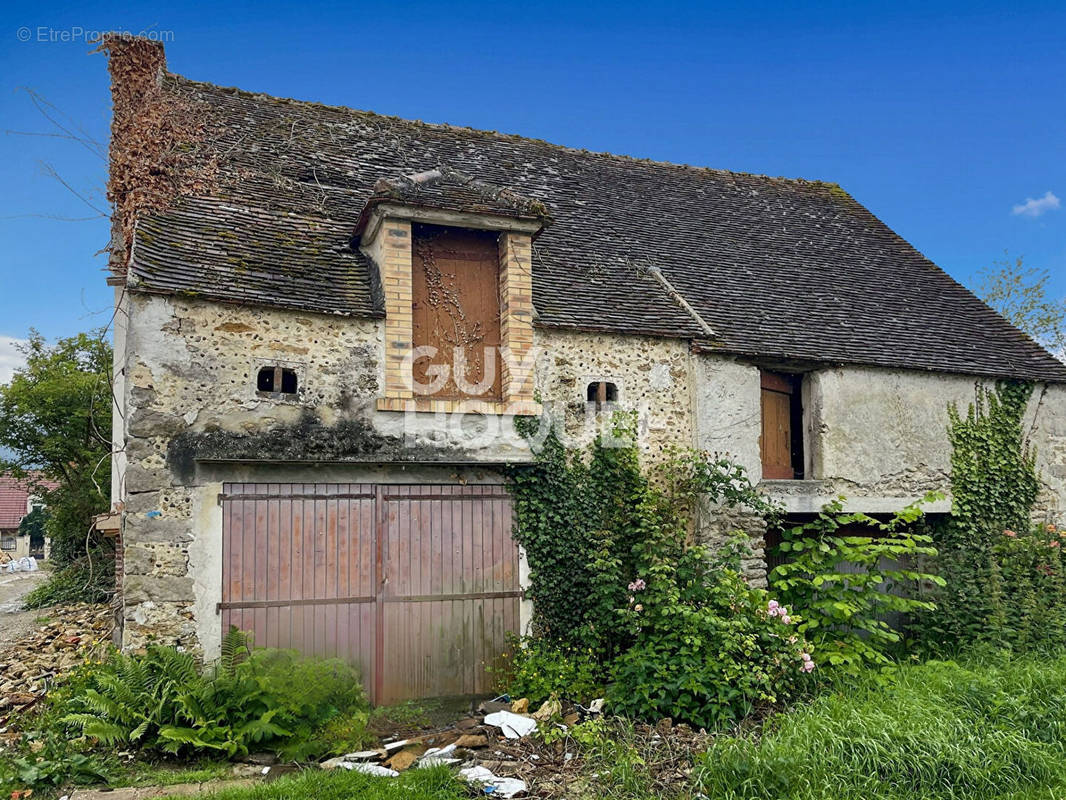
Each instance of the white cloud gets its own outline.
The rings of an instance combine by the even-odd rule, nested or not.
[[[22,366],[25,361],[24,355],[16,347],[25,344],[25,340],[0,335],[0,384],[6,384],[11,378],[15,369]]]
[[[1038,217],[1049,211],[1056,210],[1061,207],[1061,203],[1060,198],[1048,190],[1043,197],[1037,198],[1027,198],[1024,204],[1017,204],[1012,207],[1012,215],[1021,215],[1033,217]]]

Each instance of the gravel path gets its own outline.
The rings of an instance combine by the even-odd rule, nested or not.
[[[0,653],[10,645],[16,642],[35,628],[35,620],[47,611],[22,611],[22,598],[47,578],[47,571],[40,570],[32,573],[0,573]]]

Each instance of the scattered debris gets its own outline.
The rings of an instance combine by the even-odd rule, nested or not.
[[[419,758],[419,767],[429,767],[443,765],[449,765],[460,763],[461,759],[453,757],[457,749],[457,742],[438,748],[432,748],[428,750]]]
[[[551,697],[532,714],[515,714],[509,697],[481,703],[478,712],[464,717],[442,729],[421,732],[406,731],[404,739],[321,763],[322,768],[356,769],[371,774],[394,776],[406,770],[440,766],[454,767],[462,779],[488,796],[504,798],[527,797],[561,800],[578,795],[596,795],[611,788],[603,783],[612,779],[598,762],[586,762],[587,748],[568,734],[573,725],[602,715],[603,700],[595,701],[587,708]],[[683,797],[690,787],[689,778],[696,755],[707,749],[709,736],[665,719],[654,726],[605,718],[602,734],[619,742],[619,746],[634,749],[651,780],[654,796]],[[550,725],[554,735],[546,738],[536,734],[538,723]]]
[[[519,739],[532,733],[537,727],[536,721],[530,717],[506,711],[500,711],[485,716],[485,723],[500,728],[508,739]]]
[[[420,759],[416,748],[409,748],[400,751],[390,758],[386,763],[388,767],[399,772],[408,769]]]
[[[520,793],[527,792],[528,786],[524,781],[514,778],[497,776],[483,766],[478,766],[461,769],[459,774],[467,782],[482,786],[487,793],[504,798],[511,798]]]
[[[9,558],[3,565],[3,571],[7,573],[24,572],[33,572],[38,570],[38,564],[34,557],[31,556],[13,560]]]
[[[346,756],[340,756],[320,763],[319,768],[327,770],[342,769],[383,777],[398,777],[399,771],[377,764],[369,763],[365,761],[349,761]]]
[[[348,762],[341,766],[348,770],[381,777],[398,777],[399,773],[395,770],[379,765],[362,762]]]
[[[43,622],[31,633],[15,642],[6,642],[0,637],[0,725],[5,724],[10,713],[28,708],[49,690],[59,676],[91,657],[100,653],[110,645],[114,622],[112,612],[108,606],[99,604],[77,604],[50,608],[41,611]]]
[[[545,701],[537,711],[532,714],[532,718],[539,722],[549,722],[553,717],[562,717],[562,705],[559,700],[554,698]]]

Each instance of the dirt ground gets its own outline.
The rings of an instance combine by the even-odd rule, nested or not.
[[[40,570],[35,572],[25,573],[0,573],[0,653],[35,629],[35,620],[46,612],[38,611],[22,611],[22,598],[47,578],[47,571]]]

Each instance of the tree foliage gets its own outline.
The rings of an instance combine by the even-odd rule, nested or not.
[[[49,345],[41,335],[32,331],[23,351],[27,362],[6,385],[0,385],[0,450],[8,451],[8,458],[0,458],[0,469],[40,484],[43,479],[57,482],[57,489],[38,489],[48,508],[46,531],[52,538],[52,557],[61,566],[82,554],[92,517],[109,508],[112,398],[110,375],[113,349],[100,333],[80,333]]]
[[[1050,274],[1047,270],[1025,266],[1020,255],[1012,261],[1008,259],[998,261],[983,271],[978,293],[984,301],[1017,327],[1031,336],[1061,358],[1066,354],[1066,298],[1054,298],[1049,295]]]

